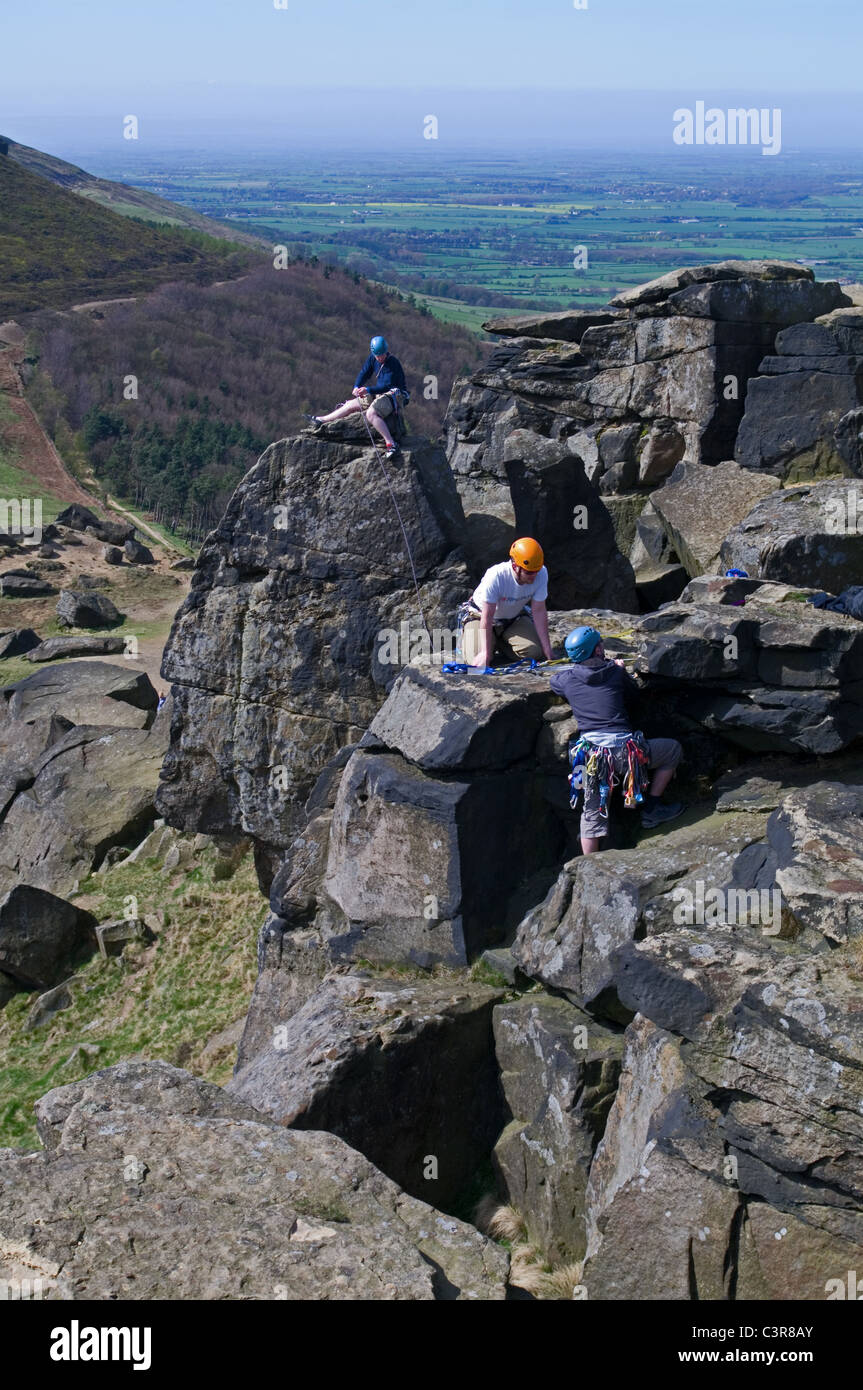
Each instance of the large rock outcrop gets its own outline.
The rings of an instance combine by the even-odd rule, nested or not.
[[[44,1096],[37,1108],[44,1152],[0,1151],[0,1277],[40,1279],[42,1298],[70,1300],[347,1300],[503,1299],[508,1256],[473,1228],[404,1193],[360,1154],[332,1134],[284,1129],[216,1087],[160,1062],[131,1062],[103,1071]]]
[[[417,567],[418,602],[386,476],[354,423],[273,444],[248,474],[203,550],[165,655],[175,699],[158,807],[173,826],[253,839],[271,911],[258,940],[259,976],[227,1094],[158,1064],[130,1064],[48,1096],[40,1107],[45,1155],[0,1155],[1,1260],[42,1261],[55,1297],[157,1296],[227,1297],[501,1297],[506,1258],[473,1230],[418,1200],[458,1214],[491,1159],[499,1197],[519,1210],[530,1241],[593,1299],[814,1299],[863,1257],[863,972],[863,761],[863,624],[804,601],[860,577],[853,533],[822,525],[822,500],[850,511],[854,479],[783,488],[799,469],[859,472],[863,407],[848,405],[858,327],[840,288],[784,262],[730,262],[680,271],[620,296],[605,312],[526,315],[488,325],[503,338],[484,370],[455,388],[448,421],[454,480],[441,449],[413,439],[389,474]],[[444,674],[417,641],[420,604],[434,633],[445,636],[478,568],[502,558],[516,529],[537,533],[549,561],[552,641],[583,621],[596,625],[641,681],[634,725],[682,740],[685,817],[651,835],[613,802],[608,849],[580,856],[565,767],[574,721],[541,672]],[[149,728],[69,727],[54,676],[17,686],[0,721],[0,900],[12,871],[50,892],[34,903],[68,927],[66,905],[53,902],[153,811],[146,794],[138,807],[110,754],[124,740],[124,769],[165,744],[164,714]],[[771,398],[753,379],[762,363],[789,409],[796,380],[802,420],[758,432]],[[124,702],[148,726],[153,711],[108,676],[102,705]],[[807,384],[814,373],[839,383],[817,422]],[[85,768],[105,785],[92,816],[76,792]],[[26,978],[9,954],[0,964],[0,1002]],[[734,448],[746,399],[750,453]],[[639,598],[674,601],[635,618]],[[734,563],[753,577],[720,577]]]
[[[251,833],[261,850],[283,849],[290,843],[300,808],[323,765],[346,743],[362,735],[406,656],[401,650],[421,623],[404,540],[380,463],[368,443],[343,431],[338,439],[322,433],[285,440],[271,446],[244,478],[218,527],[205,541],[187,599],[177,614],[164,658],[163,675],[173,683],[174,705],[170,750],[164,766],[158,806],[169,823],[207,833]],[[460,555],[461,507],[441,450],[423,439],[407,439],[400,460],[389,467],[393,493],[409,538],[426,619],[432,631],[450,633],[458,604],[470,590],[470,578]],[[401,644],[396,665],[385,640],[392,632]]]
[[[622,1039],[619,1033],[597,1021],[560,996],[531,993],[494,1009],[496,1053],[504,1093],[512,1117],[495,1142],[493,1161],[503,1193],[525,1219],[529,1234],[553,1265],[582,1259],[586,1249],[585,1197],[592,1161],[616,1093],[621,1065]]]
[[[468,541],[479,563],[490,564],[531,517],[544,515],[532,505],[531,457],[547,459],[543,486],[546,510],[555,498],[556,520],[549,528],[549,540],[563,540],[583,474],[602,493],[611,517],[632,513],[639,498],[664,481],[679,462],[711,465],[732,459],[749,383],[780,334],[852,303],[835,282],[818,283],[809,269],[788,263],[731,261],[674,272],[613,299],[605,323],[596,314],[536,315],[489,323],[491,331],[506,335],[483,368],[455,386],[448,414],[448,453],[465,508]],[[568,596],[559,606],[587,605],[625,609],[616,573],[610,568],[599,585],[594,572],[585,574],[578,548],[557,559],[556,581]]]
[[[621,1090],[592,1173],[594,1214],[584,1278],[591,1298],[659,1297],[824,1299],[829,1280],[858,1260],[863,1242],[863,1046],[858,1021],[862,985],[835,956],[777,948],[751,927],[678,928],[630,946],[622,953],[617,976],[621,997],[639,1014],[631,1028]],[[646,1226],[658,1232],[649,1260],[643,1238]]]
[[[542,897],[566,844],[574,844],[566,825],[565,742],[573,721],[560,721],[546,681],[535,675],[510,675],[501,681],[481,676],[448,676],[428,663],[418,662],[404,669],[362,744],[342,749],[323,772],[308,799],[293,841],[281,855],[270,890],[271,913],[258,939],[258,976],[238,1059],[238,1071],[272,1045],[273,1031],[306,1004],[333,963],[366,960],[425,968],[440,964],[463,966],[513,929],[527,903]]]
[[[460,966],[509,936],[525,911],[540,902],[560,863],[577,850],[577,820],[569,810],[566,749],[576,724],[542,674],[448,675],[420,660],[403,671],[359,746],[345,747],[322,774],[272,880],[269,917],[259,940],[259,974],[239,1059],[241,1068],[270,1045],[273,1029],[303,1006],[333,963],[355,961]],[[863,628],[856,620],[800,604],[786,586],[705,576],[691,583],[681,602],[640,620],[588,611],[554,615],[554,638],[583,620],[599,625],[613,654],[624,652],[641,678],[644,696],[635,717],[648,736],[675,735],[685,744],[683,774],[692,790],[749,750],[812,756],[838,753],[863,736],[863,716],[857,693],[863,659]],[[644,888],[639,879],[639,855],[625,850],[639,818],[625,813],[614,816],[615,849],[592,860],[573,860],[578,875],[595,884],[579,908],[583,931],[634,934]],[[763,835],[766,814],[700,824],[676,843],[665,876],[727,865],[729,851]],[[579,936],[578,965],[588,970],[592,947]],[[661,870],[651,849],[645,870],[649,884]],[[524,957],[523,967],[542,978],[538,956]],[[622,912],[623,885],[634,911]],[[560,977],[547,976],[549,985],[567,988]],[[609,984],[607,964],[596,991]]]
[[[651,689],[657,699],[668,697],[679,716],[752,751],[833,753],[849,747],[863,736],[863,626],[853,618],[813,607],[804,601],[806,595],[782,585],[717,578],[682,594],[680,601],[642,619],[633,635],[640,649],[634,665],[650,678]]]
[[[843,1269],[857,1267],[863,1247],[863,992],[858,941],[863,937],[863,891],[859,847],[863,786],[825,783],[798,764],[786,773],[798,784],[766,819],[765,808],[720,812],[644,840],[636,852],[615,852],[568,863],[547,899],[521,923],[513,953],[523,972],[565,993],[571,1003],[528,993],[519,1008],[554,1040],[541,1046],[550,1098],[583,1064],[593,1039],[628,1023],[614,1098],[591,1144],[583,1126],[565,1150],[586,1175],[566,1218],[548,1222],[549,1182],[560,1184],[558,1147],[550,1140],[522,1146],[518,1163],[500,1169],[505,1197],[520,1203],[530,1232],[549,1258],[560,1258],[560,1235],[584,1262],[581,1279],[590,1299],[823,1299]],[[543,1134],[561,1133],[562,1115],[550,1104]],[[736,787],[736,800],[757,804],[744,778]],[[512,1067],[511,1055],[498,1043],[504,1077]]]

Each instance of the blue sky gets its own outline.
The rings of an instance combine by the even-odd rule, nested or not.
[[[784,145],[854,145],[860,128],[863,19],[862,0],[649,0],[587,0],[587,9],[576,9],[572,0],[294,0],[282,11],[266,0],[28,0],[3,14],[4,78],[0,98],[0,130],[21,141],[65,151],[114,141],[123,115],[135,113],[150,147],[217,140],[231,129],[238,138],[304,142],[405,144],[416,138],[416,123],[429,111],[447,118],[452,143],[552,140],[564,144],[664,144],[673,107],[701,98],[718,105],[786,102],[798,125],[789,133],[786,118]]]

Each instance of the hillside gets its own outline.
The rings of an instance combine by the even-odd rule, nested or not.
[[[213,237],[258,248],[270,242],[257,235],[242,231],[235,226],[207,216],[146,190],[95,176],[75,165],[39,150],[0,137],[0,146],[7,144],[9,157],[28,171],[121,215],[198,231]]]
[[[454,380],[478,366],[484,347],[469,331],[441,323],[398,296],[349,272],[300,261],[278,271],[266,264],[234,282],[210,286],[171,285],[128,305],[103,306],[97,320],[85,314],[39,314],[29,321],[31,352],[39,362],[28,395],[43,424],[61,446],[74,435],[96,474],[113,492],[198,530],[215,525],[235,486],[267,445],[302,425],[302,411],[326,411],[348,395],[374,332],[383,332],[404,366],[412,396],[408,412],[411,429],[437,435]],[[138,400],[124,400],[116,363],[138,378]]]
[[[122,216],[56,184],[0,153],[0,318],[48,307],[67,307],[84,300],[142,293],[168,281],[208,282],[240,273],[253,259],[252,252],[201,237],[201,233],[157,228]]]

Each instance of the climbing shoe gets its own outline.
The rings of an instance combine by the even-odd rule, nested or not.
[[[646,807],[642,810],[641,821],[642,827],[646,829],[655,828],[682,815],[686,808],[682,802],[677,802],[668,804],[657,804],[651,807]]]
[[[398,456],[401,452],[398,444],[394,443],[393,445],[387,447],[385,451],[385,457],[389,460]]]
[[[315,426],[319,425],[321,422],[317,416],[309,413],[303,412],[302,416],[310,425]]]

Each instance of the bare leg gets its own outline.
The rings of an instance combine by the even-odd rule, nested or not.
[[[581,836],[580,841],[583,854],[586,855],[597,852],[601,849],[602,842],[602,838]]]
[[[358,413],[362,409],[362,405],[357,399],[351,401],[347,401],[326,415],[316,417],[322,423],[327,423],[344,418],[354,413]]]
[[[674,774],[674,768],[669,769],[662,769],[656,772],[652,778],[649,790],[649,794],[656,797],[660,797],[670,782]]]
[[[368,421],[383,438],[388,448],[394,446],[394,442],[385,422],[375,411],[373,407],[370,407],[365,414]]]

